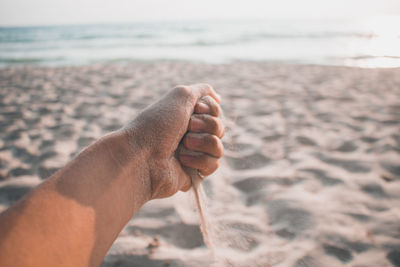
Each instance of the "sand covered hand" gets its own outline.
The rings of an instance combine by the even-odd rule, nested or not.
[[[148,184],[151,199],[171,196],[179,190],[186,191],[190,188],[191,182],[187,168],[197,169],[203,175],[209,175],[218,168],[218,159],[223,155],[223,146],[220,139],[224,133],[224,129],[218,116],[220,112],[219,103],[220,99],[211,86],[203,83],[189,86],[179,86],[175,88],[158,101],[141,112],[125,130],[130,141],[131,139],[134,146],[139,147],[143,155],[149,180],[144,179]]]

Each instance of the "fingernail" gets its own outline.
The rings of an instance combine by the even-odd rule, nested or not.
[[[216,98],[217,96],[219,103],[221,100],[221,95],[220,95],[216,93]]]

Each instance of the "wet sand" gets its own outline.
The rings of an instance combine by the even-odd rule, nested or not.
[[[24,195],[32,188],[65,164],[85,147],[101,136],[124,125],[142,109],[175,85],[205,82],[212,84],[222,96],[224,113],[229,122],[227,134],[224,138],[225,154],[221,168],[204,182],[204,186],[209,199],[208,209],[218,235],[217,254],[229,266],[400,266],[400,69],[369,69],[242,62],[220,65],[180,62],[134,63],[51,68],[37,67],[17,67],[0,69],[0,209],[4,209]],[[103,262],[103,266],[208,266],[210,257],[201,236],[192,195],[180,193],[169,199],[151,201],[142,208],[123,230]]]

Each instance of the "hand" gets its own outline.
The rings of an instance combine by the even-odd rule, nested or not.
[[[218,167],[218,159],[223,155],[223,146],[220,139],[224,133],[224,129],[218,116],[220,112],[220,99],[211,86],[204,84],[176,87],[161,99],[141,112],[125,130],[130,141],[143,152],[146,176],[143,181],[148,181],[149,194],[151,199],[168,197],[174,194],[179,190],[186,191],[191,187],[191,181],[187,168],[197,169],[202,175],[211,175]]]
[[[223,148],[220,139],[223,134],[223,127],[217,116],[219,112],[219,98],[209,85],[178,86],[157,102],[143,111],[127,127],[102,138],[84,150],[73,160],[5,212],[0,215],[0,266],[54,266],[61,262],[66,266],[98,266],[115,239],[126,224],[143,204],[150,199],[168,197],[180,190],[188,190],[192,182],[185,168],[190,167],[198,170],[205,175],[212,173],[218,166],[218,159],[222,154]]]

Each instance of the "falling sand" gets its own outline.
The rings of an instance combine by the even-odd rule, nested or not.
[[[206,201],[206,197],[203,189],[202,182],[203,178],[201,176],[198,171],[194,170],[191,175],[192,187],[194,194],[196,205],[199,213],[200,223],[200,227],[204,242],[210,251],[212,257],[212,261],[216,263],[216,258],[215,245],[213,241],[212,229],[210,223],[209,215],[207,210]]]
[[[207,208],[207,197],[204,191],[202,183],[204,178],[199,172],[198,170],[194,170],[192,169],[190,173],[192,183],[192,187],[197,208],[199,214],[200,224],[200,228],[203,238],[205,244],[210,251],[211,255],[212,264],[215,265],[219,263],[216,252],[216,243],[217,238],[216,227],[212,227],[210,220],[210,214]],[[221,110],[221,119],[224,125],[228,125],[235,124],[235,122],[226,118]]]

